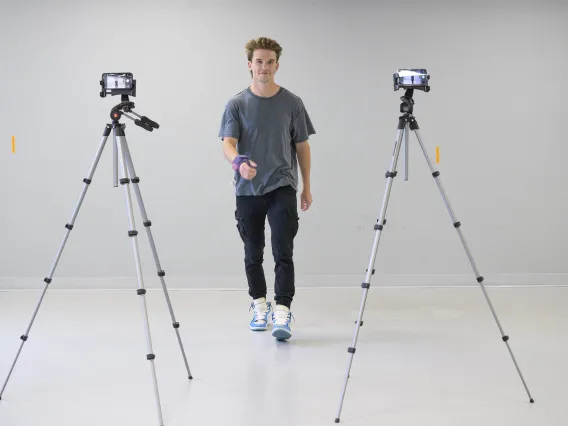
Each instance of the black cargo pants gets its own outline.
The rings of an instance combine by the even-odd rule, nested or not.
[[[275,263],[275,303],[290,307],[295,293],[295,281],[293,255],[293,241],[299,229],[299,220],[297,208],[297,191],[291,186],[281,187],[261,196],[237,196],[235,216],[239,233],[244,243],[244,261],[250,296],[254,299],[267,296],[267,289],[263,266],[263,259],[265,244],[265,223],[267,216],[271,231],[271,238],[272,252]]]

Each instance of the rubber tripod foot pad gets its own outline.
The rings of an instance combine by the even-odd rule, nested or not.
[[[335,420],[335,423],[339,423],[340,421],[339,417],[338,419],[337,417]]]

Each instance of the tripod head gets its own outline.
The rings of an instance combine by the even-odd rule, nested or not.
[[[121,103],[115,106],[111,109],[110,116],[113,121],[113,124],[118,124],[119,120],[123,115],[128,118],[134,121],[137,126],[141,127],[146,130],[152,132],[154,128],[159,129],[159,124],[151,120],[145,116],[141,116],[134,112],[135,104],[129,100],[129,96],[122,94],[121,97]],[[140,118],[136,120],[125,113],[130,113]]]
[[[413,111],[414,99],[413,100],[414,89],[407,89],[405,93],[405,95],[400,98],[402,102],[400,105],[400,112],[405,114],[406,115],[412,115]]]

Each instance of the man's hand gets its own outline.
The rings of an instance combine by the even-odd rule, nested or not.
[[[250,164],[250,165],[246,162],[242,163],[239,168],[239,172],[242,178],[249,180],[253,179],[256,175],[257,173],[256,168],[257,170],[257,164],[251,160],[249,160]]]
[[[301,194],[301,211],[305,211],[309,209],[312,203],[312,197],[311,193],[309,189],[304,189]]]

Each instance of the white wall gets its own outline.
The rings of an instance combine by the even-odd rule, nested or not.
[[[439,145],[441,178],[478,266],[488,284],[565,284],[568,270],[565,258],[568,235],[564,222],[568,207],[566,192],[568,148],[563,125],[565,119],[568,6],[560,2],[542,1],[501,3],[477,2],[316,2],[211,4],[195,1],[3,1],[0,11],[1,50],[0,155],[1,201],[0,288],[41,288],[53,261],[99,143],[110,109],[119,99],[98,97],[102,72],[132,71],[138,81],[137,111],[158,121],[162,128],[149,134],[126,119],[127,134],[159,253],[169,287],[245,287],[242,246],[235,227],[231,169],[223,158],[217,132],[225,101],[250,83],[243,44],[257,36],[274,37],[284,48],[277,82],[303,98],[317,131],[311,142],[313,209],[302,214],[296,246],[297,286],[358,286],[364,277],[385,186],[384,174],[390,162],[402,92],[393,92],[392,73],[400,67],[426,67],[431,75],[431,93],[417,92],[415,112],[432,159]],[[411,140],[410,180],[404,183],[402,166],[394,185],[373,282],[377,284],[476,284],[467,258],[415,138]],[[108,144],[53,280],[53,287],[132,286],[135,272],[122,188],[112,188],[112,147]],[[147,287],[159,285],[144,230],[136,216]],[[269,276],[273,266],[268,243],[265,268]],[[11,136],[16,135],[17,151],[11,154]]]

